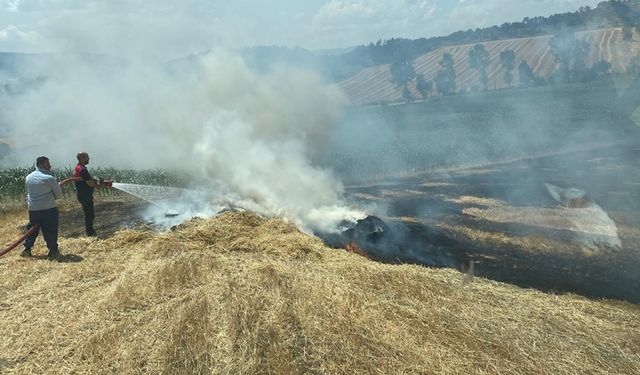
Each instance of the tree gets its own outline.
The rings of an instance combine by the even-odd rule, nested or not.
[[[403,60],[396,63],[391,64],[390,68],[390,72],[392,76],[395,83],[399,86],[405,86],[409,81],[415,77],[415,71],[411,61],[407,60]]]
[[[433,83],[430,79],[429,81],[425,80],[424,76],[420,75],[418,75],[416,79],[416,88],[417,90],[421,95],[423,99],[426,99],[429,95],[433,88]]]
[[[403,86],[402,92],[402,96],[405,100],[410,101],[412,96],[410,91],[407,86],[408,82],[415,76],[415,71],[413,66],[410,60],[406,59],[398,62],[392,63],[390,66],[390,72],[395,83],[399,86]]]
[[[587,59],[589,52],[590,48],[590,44],[584,40],[576,40],[573,50],[573,62],[571,79],[574,81],[582,80],[584,76],[587,71]]]
[[[442,67],[448,69],[453,70],[454,62],[452,54],[447,52],[443,54],[442,59],[439,63]]]
[[[550,42],[551,51],[560,65],[556,74],[556,80],[563,82],[580,81],[586,72],[586,59],[588,55],[590,47],[589,43],[576,37],[575,33],[563,33],[555,35]]]
[[[536,75],[533,70],[527,62],[524,59],[518,67],[519,73],[520,84],[525,87],[529,87],[538,85],[542,84],[542,80],[538,77]]]
[[[627,73],[634,76],[634,79],[640,72],[640,53],[638,53],[631,59],[626,69]]]
[[[483,44],[476,44],[469,50],[468,55],[469,64],[473,69],[477,70],[480,75],[480,80],[486,90],[487,90],[488,80],[488,76],[486,71],[489,61],[489,57],[488,53],[485,48]]]
[[[600,60],[587,70],[581,80],[586,82],[593,81],[599,78],[610,74],[611,70],[611,64],[605,60]]]
[[[633,38],[633,31],[632,27],[628,26],[629,25],[624,25],[622,29],[623,40],[627,42],[631,42]]]
[[[456,76],[454,66],[454,61],[452,55],[449,53],[444,53],[442,59],[439,64],[440,64],[441,68],[437,73],[435,78],[435,82],[436,88],[442,95],[451,95],[455,93],[455,80]]]
[[[405,84],[402,91],[402,96],[406,101],[407,102],[411,102],[412,96],[411,92],[407,86],[406,84]]]
[[[505,70],[504,75],[505,81],[510,88],[513,81],[513,75],[512,71],[515,69],[516,61],[516,56],[515,51],[511,50],[505,50],[500,53],[500,60],[502,68]]]

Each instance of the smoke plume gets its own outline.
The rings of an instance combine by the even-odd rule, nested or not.
[[[10,126],[10,136],[31,147],[29,152],[18,154],[16,164],[30,163],[36,153],[49,155],[54,166],[72,165],[76,151],[85,150],[92,155],[92,164],[129,168],[160,168],[180,170],[189,175],[195,189],[208,191],[212,196],[261,213],[289,218],[306,230],[330,230],[343,220],[353,220],[362,216],[344,205],[342,186],[330,171],[313,166],[310,157],[325,145],[326,130],[339,116],[344,100],[338,90],[325,84],[312,72],[282,67],[262,76],[252,72],[239,56],[229,51],[218,50],[204,55],[157,65],[95,57],[54,57],[51,66],[32,70],[31,75],[48,77],[39,88],[13,97],[5,115]]]

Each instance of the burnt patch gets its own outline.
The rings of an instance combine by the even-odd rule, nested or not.
[[[330,246],[336,248],[345,248],[354,243],[368,254],[374,260],[390,263],[402,263],[417,264],[435,267],[448,267],[460,269],[468,261],[465,252],[469,247],[469,243],[459,241],[449,236],[439,229],[427,225],[414,223],[410,224],[390,221],[386,222],[374,215],[358,221],[340,234],[316,234]]]
[[[94,226],[100,238],[106,238],[111,236],[116,232],[120,230],[146,227],[147,224],[138,213],[148,207],[148,203],[137,201],[101,201],[96,198],[95,207],[96,216]],[[62,210],[60,217],[60,235],[67,237],[81,237],[85,235],[84,226],[84,214],[78,202],[77,207],[70,205],[68,209]]]

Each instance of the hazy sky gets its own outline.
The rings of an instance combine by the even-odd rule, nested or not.
[[[547,15],[558,12],[573,11],[583,5],[596,6],[597,0],[270,0],[71,0],[0,0],[0,51],[29,52],[49,52],[75,50],[112,53],[149,53],[161,56],[172,57],[219,47],[237,47],[265,45],[299,46],[311,49],[319,49],[345,47],[393,37],[406,37],[411,38],[444,35],[458,30],[486,26],[519,20],[527,16]]]

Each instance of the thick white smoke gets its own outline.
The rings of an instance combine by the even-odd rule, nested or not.
[[[279,129],[283,134],[277,137],[262,137],[256,124],[243,119],[239,112],[218,112],[211,117],[204,128],[203,137],[197,144],[195,150],[198,159],[206,161],[201,167],[205,181],[217,181],[222,192],[231,196],[230,200],[252,210],[268,214],[277,214],[295,219],[297,225],[310,229],[316,229],[324,232],[337,229],[337,224],[343,219],[352,220],[363,217],[341,206],[342,185],[326,171],[311,166],[305,156],[306,147],[303,138],[296,136],[300,129],[292,128],[293,133],[284,128]]]
[[[130,168],[165,168],[182,170],[190,175],[197,189],[206,190],[237,205],[266,214],[287,217],[306,230],[331,230],[342,220],[352,220],[362,215],[346,207],[342,201],[342,185],[327,171],[311,166],[310,155],[324,144],[325,130],[340,114],[343,98],[337,89],[324,84],[315,73],[283,68],[267,75],[258,75],[250,70],[239,56],[227,51],[218,51],[161,67],[121,62],[109,63],[62,59],[53,68],[31,73],[45,75],[48,80],[41,88],[13,98],[7,114],[13,137],[33,145],[33,153],[49,155],[55,167],[72,164],[76,151],[87,150],[96,164]],[[35,156],[29,153],[21,163],[29,162]]]

